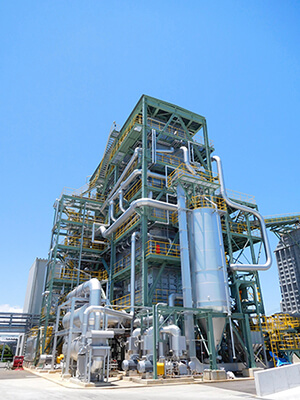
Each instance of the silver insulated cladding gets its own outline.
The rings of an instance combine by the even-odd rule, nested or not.
[[[208,308],[218,312],[227,312],[227,302],[226,291],[228,291],[228,284],[224,249],[220,218],[218,212],[213,208],[206,207],[193,210],[188,213],[188,228],[190,252],[190,258],[193,300],[194,307],[201,308]]]

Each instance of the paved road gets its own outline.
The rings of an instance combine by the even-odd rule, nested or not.
[[[115,389],[89,388],[69,389],[33,375],[29,372],[25,371],[0,371],[0,398],[7,400],[100,400],[109,400],[113,399],[128,400],[143,400],[164,399],[181,400],[185,399],[210,400],[247,400],[258,398],[250,394],[215,387],[211,385],[185,385],[150,387]]]
[[[145,387],[120,389],[87,388],[70,389],[44,379],[32,374],[28,371],[6,371],[0,368],[0,399],[7,400],[104,400],[151,400],[155,399],[188,400],[250,400],[259,399],[253,392],[253,381],[231,382],[207,384],[176,385],[170,386]],[[264,399],[275,400],[300,400],[300,387],[289,390],[265,397]]]

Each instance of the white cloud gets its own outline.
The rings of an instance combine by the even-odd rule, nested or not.
[[[8,304],[0,304],[0,312],[5,312],[22,313],[23,311],[23,310],[20,306],[16,305],[18,306],[12,306]]]

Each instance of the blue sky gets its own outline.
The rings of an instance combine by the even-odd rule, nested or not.
[[[1,204],[0,305],[8,307],[22,307],[24,299],[29,268],[36,257],[47,257],[53,214],[52,205],[64,187],[80,188],[101,160],[111,124],[114,120],[121,126],[143,93],[181,106],[207,117],[209,138],[215,143],[216,153],[222,158],[226,182],[228,188],[255,195],[261,212],[265,215],[300,212],[299,196],[299,135],[300,3],[296,1],[194,1],[190,0],[116,1],[6,1],[0,2],[0,127]],[[261,274],[262,291],[268,313],[278,312],[280,297],[275,261],[270,271]],[[270,234],[272,249],[276,248],[277,240]]]

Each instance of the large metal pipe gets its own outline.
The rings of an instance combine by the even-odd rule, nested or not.
[[[125,212],[124,205],[124,198],[123,193],[124,191],[129,185],[137,176],[141,175],[142,171],[141,169],[135,169],[129,176],[125,181],[121,183],[120,188],[120,190],[115,192],[111,197],[111,198],[110,202],[114,200],[118,197],[119,197],[119,207],[122,212]],[[165,176],[148,170],[147,172],[147,176],[150,177],[157,179],[165,180]]]
[[[100,226],[100,231],[103,237],[106,238],[116,231],[122,224],[124,222],[135,212],[136,208],[147,206],[166,210],[173,211],[177,210],[177,205],[172,204],[152,199],[146,198],[142,198],[132,202],[129,208],[107,229],[103,226]]]
[[[98,313],[102,314],[106,316],[108,315],[113,316],[119,318],[120,322],[127,319],[131,320],[132,316],[129,314],[125,312],[114,310],[106,307],[100,306],[90,306],[84,311],[83,315],[82,332],[82,338],[86,338],[86,335],[88,328],[89,315],[92,313]]]
[[[85,282],[78,286],[69,293],[66,298],[67,300],[72,298],[73,297],[84,297],[87,293],[89,296],[89,302],[90,306],[97,305],[99,305],[101,300],[101,294],[102,288],[100,283],[98,279],[94,278],[93,278],[88,281]]]
[[[149,315],[151,316],[147,316],[143,317],[143,323],[153,324],[153,315]],[[136,318],[135,320],[134,318],[133,325],[134,327],[139,326],[141,326],[141,318]],[[158,322],[160,323],[158,324],[162,324],[164,320],[164,317],[161,315]]]
[[[134,315],[135,299],[135,271],[136,251],[136,240],[138,233],[139,232],[134,232],[131,237],[131,268],[130,287],[130,314]]]
[[[172,336],[172,341],[171,346],[175,357],[179,357],[180,355],[180,340],[181,332],[180,328],[176,325],[172,324],[172,325],[165,326],[160,329],[160,333],[163,334],[163,333],[168,334]]]
[[[170,307],[174,307],[175,305],[175,301],[176,299],[181,300],[183,299],[183,296],[181,294],[175,293],[171,293],[168,298],[168,306]]]
[[[165,153],[172,153],[174,152],[174,148],[172,147],[168,148],[170,149],[165,148],[167,149],[156,149],[156,152]]]
[[[188,170],[194,175],[195,175],[195,172],[190,163],[189,157],[188,150],[185,146],[181,146],[180,148],[183,152],[184,158],[184,162]]]
[[[109,205],[110,219],[114,222],[117,220],[114,217],[114,202],[115,201],[111,200]]]
[[[73,327],[75,327],[81,329],[83,321],[83,315],[88,305],[85,305],[75,310],[73,316]],[[90,325],[94,326],[94,329],[98,329],[102,327],[104,330],[104,323],[103,319],[99,313],[96,313],[96,314],[93,319],[91,317],[89,321]],[[64,316],[62,320],[63,327],[67,330],[70,326],[71,316],[71,312],[67,312]],[[107,316],[107,327],[114,326],[119,323],[119,321],[118,317],[112,316]]]
[[[211,160],[216,161],[217,165],[218,173],[219,177],[221,194],[228,206],[249,213],[253,214],[259,220],[260,224],[263,241],[266,257],[266,262],[263,264],[230,264],[230,268],[233,270],[244,271],[262,271],[267,270],[271,267],[272,263],[272,257],[264,219],[259,212],[253,209],[230,200],[227,196],[221,160],[219,156],[213,156]]]
[[[113,193],[115,193],[115,192],[124,178],[129,169],[132,165],[138,156],[141,150],[141,148],[137,147],[134,151],[134,153],[132,157],[125,168],[118,180],[111,191],[107,197],[107,199],[103,204],[100,210],[102,212],[103,212],[108,203],[111,199]]]
[[[119,206],[120,210],[124,213],[126,210],[124,209],[123,200],[123,191],[121,188],[119,191]]]

